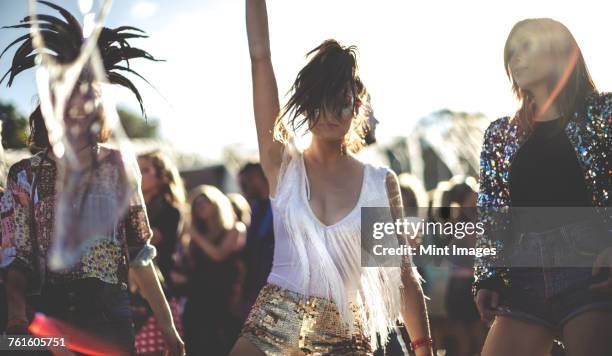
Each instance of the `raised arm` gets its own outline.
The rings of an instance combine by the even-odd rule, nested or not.
[[[279,113],[280,109],[276,80],[272,66],[268,25],[266,4],[265,0],[246,0],[246,23],[252,74],[253,100],[260,158],[263,170],[268,180],[271,193],[276,190],[276,181],[282,158],[282,143],[273,140],[274,124]]]

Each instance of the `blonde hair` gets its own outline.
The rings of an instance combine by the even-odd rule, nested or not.
[[[251,221],[251,209],[250,205],[244,196],[238,193],[228,193],[227,196],[231,203],[233,208],[236,215],[237,220],[241,221],[243,223],[248,227]]]
[[[202,230],[204,226],[203,222],[199,221],[195,213],[195,201],[200,197],[204,197],[210,201],[215,208],[216,214],[213,224],[220,227],[225,230],[231,230],[234,226],[236,222],[236,217],[231,203],[228,197],[217,188],[210,185],[199,185],[190,191],[189,198],[192,223],[197,229]],[[205,233],[207,231],[200,231],[201,233]]]
[[[587,96],[598,91],[590,75],[581,51],[575,39],[567,27],[558,21],[548,18],[524,19],[515,24],[509,34],[504,47],[504,64],[507,75],[512,84],[512,90],[521,104],[515,116],[518,121],[519,127],[528,132],[532,129],[534,118],[537,113],[533,96],[526,90],[519,87],[513,77],[509,66],[512,53],[509,42],[518,30],[528,25],[535,27],[534,32],[546,39],[548,43],[548,48],[551,54],[557,56],[566,56],[569,60],[567,66],[557,68],[555,76],[548,85],[551,94],[550,103],[554,103],[559,107],[564,124],[573,115],[584,107]]]

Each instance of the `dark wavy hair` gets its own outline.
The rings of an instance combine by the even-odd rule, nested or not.
[[[274,130],[275,138],[282,142],[286,142],[290,135],[288,127],[294,132],[306,124],[308,129],[314,127],[318,120],[318,112],[324,110],[334,113],[339,116],[342,110],[346,105],[346,99],[349,95],[354,99],[353,110],[354,115],[352,128],[347,134],[343,147],[357,153],[364,145],[366,113],[361,108],[367,93],[366,89],[358,74],[357,55],[357,48],[353,46],[343,47],[335,40],[329,39],[307,53],[306,57],[311,57],[306,66],[301,69],[288,93],[290,97],[276,121]]]

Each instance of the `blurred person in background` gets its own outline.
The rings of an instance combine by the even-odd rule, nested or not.
[[[157,151],[139,155],[138,162],[142,176],[142,189],[150,224],[153,231],[153,236],[151,242],[157,249],[155,261],[163,276],[168,292],[172,291],[170,272],[173,266],[172,256],[175,250],[181,225],[182,211],[185,200],[185,192],[183,182],[174,164],[162,152]]]
[[[427,306],[431,322],[431,328],[434,344],[434,349],[444,352],[450,337],[450,325],[444,301],[449,277],[449,268],[442,256],[434,256],[423,255],[413,257],[427,283],[424,284],[424,292],[429,298]],[[406,179],[411,187],[418,203],[423,204],[420,209],[416,210],[419,218],[427,222],[438,223],[443,223],[447,212],[443,208],[447,193],[451,185],[449,181],[439,181],[435,188],[426,193],[422,183],[417,177]],[[417,236],[416,240],[418,244],[442,247],[448,240],[439,235],[437,231],[431,231],[421,236]],[[412,198],[409,193],[408,200]]]
[[[150,225],[153,232],[151,243],[157,248],[157,254],[154,260],[158,271],[159,278],[169,303],[177,330],[182,336],[182,323],[178,300],[175,295],[171,273],[174,269],[173,257],[178,241],[177,237],[181,227],[181,219],[185,201],[185,193],[183,183],[177,169],[166,155],[159,151],[153,151],[138,156],[138,163],[142,176],[142,190]],[[139,355],[158,355],[164,352],[163,337],[156,320],[151,309],[139,293],[136,285],[131,282],[130,287],[132,294],[131,302],[136,332],[135,341],[136,350]]]
[[[240,322],[231,312],[232,302],[235,298],[235,286],[241,276],[240,254],[246,243],[246,228],[243,223],[237,220],[230,201],[218,188],[208,185],[202,185],[193,189],[189,194],[190,210],[190,224],[187,229],[190,239],[189,249],[191,269],[188,278],[189,284],[183,318],[187,351],[189,355],[226,355],[238,336]]]
[[[248,228],[251,223],[251,208],[249,203],[244,196],[238,193],[229,193],[227,195],[231,202],[233,209],[238,220],[242,222]]]
[[[422,182],[414,175],[407,173],[403,173],[398,176],[403,205],[405,210],[406,217],[418,217],[425,218],[429,204],[427,194]]]
[[[239,264],[240,270],[239,276],[234,286],[234,293],[230,305],[232,315],[243,322],[246,315],[246,306],[247,302],[245,294],[246,279],[247,277],[246,258],[247,248],[245,247],[242,251],[242,257]],[[248,245],[248,235],[251,219],[251,209],[249,204],[245,197],[238,193],[229,193],[227,195],[231,202],[237,219],[243,223],[247,230],[247,247]]]
[[[445,300],[447,313],[450,325],[449,336],[453,339],[452,352],[449,346],[449,355],[467,356],[479,353],[482,347],[486,333],[486,327],[481,321],[472,296],[471,289],[473,278],[473,256],[467,255],[463,256],[450,256],[450,278],[447,286]],[[472,177],[457,177],[451,179],[451,186],[447,194],[447,202],[449,211],[448,222],[455,224],[474,223],[478,220],[476,214],[477,186],[476,180]],[[449,236],[449,245],[453,245],[470,248],[475,246],[476,236],[476,230],[472,229],[473,233],[460,238],[453,236]]]
[[[247,163],[241,169],[238,176],[241,189],[251,208],[250,225],[247,231],[247,241],[244,253],[246,273],[243,313],[245,318],[261,289],[265,284],[272,267],[274,246],[273,214],[269,196],[268,181],[259,163]]]

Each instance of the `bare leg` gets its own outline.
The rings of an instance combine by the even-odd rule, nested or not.
[[[584,355],[597,356],[612,355],[612,312],[606,311],[589,311],[579,315],[567,322],[563,329],[563,336],[567,356],[580,356]]]
[[[483,322],[479,321],[471,324],[470,327],[470,334],[475,346],[475,351],[479,354],[483,348],[484,342],[487,336],[488,328]]]
[[[265,354],[260,350],[251,342],[245,337],[241,336],[236,342],[233,347],[228,356],[265,356]]]
[[[459,356],[470,356],[471,340],[468,330],[467,324],[463,322],[456,321],[451,323],[451,333],[453,337],[456,348],[455,353]]]
[[[554,334],[551,330],[543,326],[503,316],[496,316],[495,320],[488,333],[482,352],[481,356],[512,356],[516,355],[529,356],[538,356],[549,355],[552,347]]]

